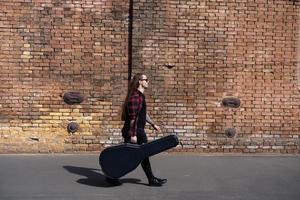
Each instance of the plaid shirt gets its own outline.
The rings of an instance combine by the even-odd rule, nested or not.
[[[134,120],[134,126],[130,127],[130,136],[136,136],[137,130],[137,120],[140,110],[141,112],[142,106],[142,105],[144,98],[143,94],[140,91],[136,90],[131,94],[131,95],[128,102],[128,114],[130,121]]]

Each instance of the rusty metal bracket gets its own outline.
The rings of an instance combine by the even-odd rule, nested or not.
[[[225,107],[237,108],[240,107],[241,102],[239,98],[233,97],[227,97],[222,100],[222,105]]]
[[[74,132],[78,131],[79,127],[79,124],[75,122],[70,122],[67,127],[67,131],[70,133],[76,133]]]
[[[225,130],[225,135],[230,138],[233,138],[236,134],[236,130],[233,128],[229,128]]]
[[[82,103],[84,99],[84,95],[79,92],[68,92],[64,94],[63,97],[64,102],[70,105],[77,104],[78,104]]]

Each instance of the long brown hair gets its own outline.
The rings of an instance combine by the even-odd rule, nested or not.
[[[128,89],[126,97],[122,107],[122,115],[121,117],[123,121],[125,121],[126,115],[126,111],[128,102],[131,95],[133,91],[135,91],[139,86],[139,81],[144,74],[140,73],[136,74],[134,76],[131,80],[128,86]]]

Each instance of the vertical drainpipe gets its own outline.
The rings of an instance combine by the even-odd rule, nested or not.
[[[132,40],[133,24],[133,0],[129,0],[129,6],[128,29],[128,83],[130,82],[132,74]]]

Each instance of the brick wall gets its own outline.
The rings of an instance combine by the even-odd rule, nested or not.
[[[166,134],[176,133],[184,146],[178,146],[177,151],[218,152],[254,152],[299,153],[300,149],[299,96],[299,77],[297,73],[297,45],[299,38],[299,21],[300,5],[298,1],[234,0],[227,1],[211,0],[160,1],[156,0],[142,1],[134,0],[133,27],[133,73],[144,72],[150,77],[150,89],[146,92],[149,114],[163,127],[163,134],[157,135],[149,129],[149,138],[153,139]],[[18,0],[12,1],[0,0],[0,47],[0,82],[0,152],[46,152],[97,151],[106,146],[118,143],[122,140],[120,133],[120,107],[126,93],[128,66],[128,12],[129,2],[113,0],[100,1],[92,0],[79,1],[73,0]],[[63,94],[71,91],[77,91],[84,95],[84,100],[81,104],[69,105],[63,101]],[[221,101],[228,96],[240,99],[241,105],[236,108],[225,107]],[[79,130],[74,133],[69,133],[66,128],[70,122],[78,122]],[[225,131],[231,128],[237,132],[232,138],[226,136]]]
[[[120,123],[117,114],[121,99],[124,95],[122,88],[126,84],[127,72],[127,39],[126,4],[118,1],[63,1],[57,0],[41,1],[37,0],[33,1],[22,0],[18,1],[1,1],[0,31],[1,45],[0,65],[1,69],[1,95],[0,99],[1,109],[0,113],[1,117],[1,139],[0,152],[12,151],[55,152],[78,150],[99,150],[103,143],[111,143],[114,137],[113,133]],[[77,105],[69,105],[64,102],[62,96],[68,91],[79,91],[85,96],[84,103]],[[77,122],[80,126],[79,131],[73,134],[68,133],[66,127],[71,120]]]

